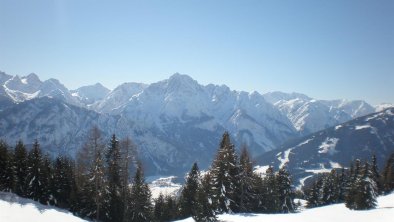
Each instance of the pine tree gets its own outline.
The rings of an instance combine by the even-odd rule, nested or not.
[[[263,180],[263,191],[262,189],[263,197],[261,201],[260,199],[260,204],[259,208],[262,209],[262,212],[270,213],[274,213],[279,211],[280,207],[279,202],[279,191],[278,189],[279,187],[277,183],[276,176],[274,170],[272,166],[268,166],[270,167],[266,170],[266,175]]]
[[[40,201],[45,194],[46,190],[44,190],[44,184],[46,175],[43,175],[44,170],[43,167],[43,161],[41,152],[38,141],[36,139],[35,141],[32,150],[29,152],[28,157],[28,168],[27,173],[28,189],[28,193],[27,197],[36,201]]]
[[[138,164],[135,176],[133,180],[129,202],[129,210],[126,214],[126,219],[132,222],[136,222],[151,221],[153,216],[152,215],[152,207],[150,199],[151,197],[151,193],[149,188],[145,181],[142,169],[140,164]]]
[[[13,164],[13,155],[11,150],[7,144],[4,141],[0,140],[0,191],[13,192],[14,190],[14,183],[15,179],[14,176],[15,174]]]
[[[235,152],[234,145],[230,141],[230,137],[227,131],[223,135],[218,152],[214,161],[213,162],[211,172],[212,180],[212,188],[215,193],[214,195],[216,204],[218,208],[218,212],[232,213],[238,211],[238,204],[237,195],[236,191],[238,186],[238,174],[237,158]]]
[[[239,196],[239,206],[240,212],[250,212],[255,209],[258,204],[257,197],[255,189],[256,183],[256,176],[253,172],[253,168],[249,153],[245,145],[241,151],[240,159],[239,164],[239,188],[238,192]]]
[[[372,157],[371,174],[372,172],[371,176],[374,181],[376,184],[378,189],[378,193],[382,193],[383,191],[383,185],[381,183],[381,178],[377,164],[377,162],[376,155],[373,155]]]
[[[383,176],[382,180],[384,192],[387,193],[391,192],[394,188],[394,153],[392,154],[391,154],[387,161],[383,172]]]
[[[337,185],[338,195],[338,203],[342,203],[345,202],[346,197],[347,193],[347,188],[346,190],[347,182],[347,178],[344,167],[342,168],[337,180],[338,181]]]
[[[75,180],[72,166],[72,162],[69,158],[62,156],[58,156],[55,161],[53,169],[53,198],[56,206],[67,209],[70,209],[73,202],[72,198],[75,198],[75,184]]]
[[[108,212],[108,195],[107,186],[104,173],[104,167],[103,158],[100,150],[97,150],[96,156],[94,161],[91,167],[83,186],[81,190],[80,202],[81,202],[79,207],[80,213],[83,217],[88,217],[96,220],[97,221],[104,220],[104,221],[108,219],[108,214],[105,212]]]
[[[307,194],[307,206],[308,208],[312,208],[320,206],[321,204],[320,198],[321,196],[320,191],[321,193],[321,178],[318,178],[313,184],[311,188],[306,192]]]
[[[158,198],[156,200],[155,198],[154,211],[154,215],[155,221],[168,221],[164,218],[166,217],[165,212],[166,209],[164,208],[166,207],[165,204],[164,195],[161,193],[160,193]]]
[[[336,171],[334,168],[329,174],[325,174],[323,177],[323,184],[322,195],[322,199],[321,201],[323,205],[329,205],[335,203],[337,203],[339,198],[339,193],[337,176]]]
[[[124,211],[123,213],[124,208],[122,194],[123,188],[122,190],[121,173],[121,158],[120,153],[119,142],[114,134],[111,139],[110,146],[106,155],[108,170],[108,177],[109,199],[109,211],[108,213],[109,217],[108,219],[112,222],[123,222]]]
[[[166,195],[165,198],[165,206],[164,211],[162,216],[162,220],[165,221],[172,221],[178,219],[180,219],[179,214],[179,209],[176,201],[175,198],[169,195]]]
[[[347,195],[345,199],[345,203],[346,207],[350,209],[354,209],[356,208],[355,201],[355,196],[357,195],[357,191],[358,187],[357,187],[360,182],[361,178],[360,173],[360,160],[358,159],[356,159],[354,169],[350,171],[349,179],[347,187]]]
[[[279,211],[283,213],[284,213],[295,212],[294,195],[291,185],[291,181],[290,176],[288,172],[285,168],[286,167],[282,167],[279,171],[277,175],[278,195],[279,207]]]
[[[130,168],[137,155],[136,153],[135,146],[131,139],[128,137],[120,141],[121,167],[121,194],[123,206],[123,221],[127,221],[127,220],[124,215],[125,215],[129,208],[128,204],[126,204],[129,198],[129,193],[130,195],[129,188],[130,181],[129,177],[130,173]]]
[[[27,161],[27,152],[25,146],[21,140],[19,140],[15,146],[14,157],[15,180],[15,193],[20,196],[23,197],[27,197],[28,184],[27,177],[27,168],[28,170]]]
[[[195,212],[192,217],[195,221],[200,222],[216,222],[217,220],[215,209],[216,208],[212,200],[213,200],[213,196],[212,191],[211,184],[212,179],[210,174],[211,173],[207,172],[201,181],[201,182],[197,190],[197,194],[196,201],[197,203],[195,207]]]
[[[196,202],[196,197],[198,186],[200,182],[199,173],[199,171],[197,163],[194,163],[187,177],[186,182],[183,188],[182,189],[180,198],[179,202],[180,206],[180,215],[182,218],[186,218],[191,216],[194,214]]]
[[[376,207],[376,200],[378,193],[377,186],[375,182],[372,177],[373,176],[370,168],[368,162],[365,163],[364,171],[363,175],[361,179],[357,180],[357,185],[356,183],[357,191],[354,200],[354,209],[358,210],[362,210],[371,209]]]

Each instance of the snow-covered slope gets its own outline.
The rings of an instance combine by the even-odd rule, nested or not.
[[[393,221],[394,215],[394,194],[390,194],[390,195],[378,197],[378,205],[376,209],[361,211],[357,211],[346,208],[344,204],[337,204],[316,208],[303,210],[299,213],[287,214],[236,214],[232,215],[226,214],[218,216],[219,221],[228,222],[345,222],[349,221],[360,222],[386,222]],[[193,218],[189,218],[181,221],[184,222],[193,222]]]
[[[19,197],[17,195],[10,193],[0,192],[0,222],[23,222],[27,221],[38,222],[80,222],[87,221],[73,215],[68,211],[51,206],[47,206],[31,200]]]
[[[261,166],[273,165],[276,169],[286,164],[289,171],[291,172],[296,184],[301,184],[313,175],[324,172],[329,172],[334,168],[348,167],[351,161],[357,158],[363,160],[370,160],[375,153],[381,170],[389,155],[394,153],[394,107],[380,112],[357,118],[351,121],[344,123],[287,143],[277,150],[265,154],[256,160],[257,164]]]

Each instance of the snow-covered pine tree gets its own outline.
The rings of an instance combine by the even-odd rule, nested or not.
[[[130,166],[131,168],[133,162],[135,161],[137,156],[136,149],[135,145],[129,137],[124,138],[126,139],[121,140],[119,146],[120,144],[121,164],[120,162],[121,168],[121,190],[122,188],[121,194],[123,205],[123,214],[125,215],[128,210],[129,206],[126,204],[128,200],[128,195],[130,194],[129,190],[130,178]],[[124,216],[123,220],[126,221],[125,216]]]
[[[252,162],[248,151],[246,146],[244,145],[241,151],[239,163],[239,189],[237,192],[239,196],[239,212],[251,212],[257,208],[258,204],[256,186],[256,176],[253,171]]]
[[[108,179],[107,178],[108,183],[109,199],[109,208],[108,217],[109,221],[114,222],[122,222],[124,214],[124,204],[122,196],[122,190],[123,192],[121,178],[122,173],[120,163],[121,165],[121,160],[119,142],[114,134],[111,139],[110,144],[106,156]]]
[[[27,161],[27,152],[25,146],[21,140],[19,140],[16,145],[15,147],[14,154],[14,163],[13,163],[15,171],[15,193],[20,196],[23,197],[27,197],[28,182],[27,179],[27,168],[28,170]]]
[[[373,177],[371,170],[369,166],[368,162],[366,162],[364,167],[364,171],[362,176],[361,179],[357,180],[357,185],[356,183],[357,191],[354,200],[354,208],[352,209],[359,210],[364,210],[371,209],[376,207],[377,201],[376,199],[378,195],[378,191],[377,186],[375,182],[372,177]]]
[[[345,170],[343,167],[340,174],[338,174],[337,181],[338,199],[338,203],[343,203],[345,200],[347,193],[346,184],[347,186],[347,181],[348,179],[346,175]]]
[[[155,221],[160,221],[158,222],[165,221],[167,220],[165,218],[164,220],[165,208],[165,204],[164,195],[161,193],[160,192],[158,199],[157,197],[154,201],[154,213],[153,213]]]
[[[195,221],[200,222],[216,222],[217,220],[216,214],[215,210],[216,208],[213,202],[213,195],[217,192],[213,192],[211,184],[212,180],[210,173],[211,172],[207,172],[203,177],[198,187],[197,192],[195,211],[192,217]]]
[[[181,190],[181,194],[179,200],[180,214],[181,218],[186,218],[191,216],[195,214],[194,212],[195,210],[197,191],[200,180],[199,169],[197,163],[195,162],[187,176],[185,184]]]
[[[392,154],[391,154],[387,161],[383,171],[382,179],[383,187],[384,192],[387,193],[392,192],[390,191],[394,190],[394,153]]]
[[[212,190],[214,193],[215,200],[217,207],[218,212],[232,213],[238,211],[238,202],[239,204],[238,196],[236,192],[238,185],[239,180],[238,175],[237,157],[235,153],[234,145],[230,142],[230,136],[227,131],[223,135],[218,152],[214,160],[211,168],[212,186]]]
[[[108,220],[108,190],[104,172],[104,163],[102,155],[101,150],[97,149],[94,161],[91,166],[88,174],[81,190],[80,195],[80,202],[79,207],[81,216],[85,217],[85,216],[96,220],[97,221],[104,221]]]
[[[321,199],[320,201],[321,195],[321,189],[322,187],[321,178],[318,178],[313,184],[310,189],[308,189],[306,193],[307,199],[307,206],[308,208],[312,208],[317,207],[321,205]]]
[[[11,150],[7,144],[4,141],[0,140],[0,191],[13,192],[15,183],[14,185],[15,180],[14,176],[15,174],[13,164],[13,155]]]
[[[378,189],[378,193],[382,193],[383,191],[383,187],[381,182],[381,178],[377,164],[377,160],[376,155],[372,155],[371,172],[372,179],[374,180],[376,184]]]
[[[141,164],[138,164],[130,193],[130,198],[128,201],[129,206],[129,210],[126,214],[126,220],[132,222],[138,222],[151,221],[153,217],[152,214],[151,194],[148,184],[147,185],[145,181]]]
[[[356,159],[354,167],[355,168],[351,167],[349,178],[347,186],[347,194],[345,200],[345,204],[347,208],[351,209],[355,209],[355,197],[357,193],[357,188],[358,190],[357,183],[358,185],[361,179],[360,170],[360,160],[358,159]],[[350,165],[353,166],[353,164]]]
[[[53,198],[55,201],[55,205],[62,208],[70,209],[71,205],[73,201],[72,199],[72,195],[75,195],[75,184],[72,165],[70,159],[64,156],[58,156],[55,160],[53,170],[53,185],[54,189]]]
[[[292,189],[290,176],[288,172],[285,167],[284,165],[278,172],[276,177],[278,188],[278,189],[279,212],[286,213],[293,212],[297,209],[295,209],[294,198],[294,193]]]
[[[179,211],[177,203],[175,197],[174,197],[170,195],[167,195],[164,197],[165,201],[165,207],[162,218],[165,221],[170,221],[174,220],[179,219]]]
[[[262,195],[260,199],[260,204],[259,209],[261,209],[262,210],[258,210],[266,213],[274,213],[279,211],[279,193],[278,189],[279,187],[277,183],[275,172],[272,166],[268,166],[270,167],[266,170],[266,175],[263,180]]]
[[[337,178],[337,174],[335,169],[334,169],[328,174],[324,174],[323,179],[322,197],[321,201],[322,205],[329,205],[338,202],[338,200],[339,192],[337,182],[338,184]]]
[[[35,140],[32,150],[29,151],[28,158],[27,180],[28,182],[27,197],[36,201],[39,201],[45,194],[46,190],[44,190],[44,184],[46,175],[43,175],[44,170],[43,169],[43,160],[38,140]]]

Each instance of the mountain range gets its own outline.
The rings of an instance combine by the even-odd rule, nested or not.
[[[0,71],[0,137],[12,144],[19,139],[31,144],[37,138],[43,148],[51,154],[66,153],[73,156],[86,140],[88,132],[93,126],[98,126],[107,138],[114,133],[120,138],[128,136],[136,143],[140,157],[146,166],[148,175],[158,174],[163,175],[182,174],[190,168],[192,162],[198,161],[202,169],[208,167],[218,146],[223,131],[229,131],[236,145],[246,144],[255,158],[277,148],[286,141],[304,136],[376,111],[380,106],[375,108],[364,101],[328,100],[316,100],[302,94],[275,92],[263,94],[256,92],[251,93],[232,90],[224,85],[202,85],[188,76],[176,73],[168,79],[151,84],[133,83],[123,83],[111,91],[98,83],[91,86],[84,86],[75,90],[69,90],[56,79],[41,81],[36,74],[30,74],[24,77],[13,76]],[[385,104],[384,109],[392,106]]]
[[[302,185],[316,174],[329,172],[333,169],[346,168],[350,166],[350,162],[358,159],[370,162],[374,154],[377,159],[378,167],[382,170],[390,154],[394,154],[394,108],[389,108],[382,111],[357,118],[342,124],[337,125],[295,140],[289,141],[277,149],[266,153],[255,159],[262,169],[270,165],[277,169],[285,165],[290,171],[296,184]]]

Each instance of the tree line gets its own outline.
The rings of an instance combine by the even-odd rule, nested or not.
[[[77,154],[75,159],[60,155],[53,159],[41,152],[39,141],[35,141],[29,152],[21,140],[12,148],[0,140],[0,191],[13,192],[22,197],[29,198],[44,204],[51,205],[66,209],[78,216],[96,221],[112,221],[116,222],[139,221],[168,221],[192,217],[197,221],[217,221],[217,215],[223,213],[289,213],[297,211],[294,201],[296,194],[293,188],[290,175],[285,166],[276,171],[270,166],[263,177],[253,172],[253,163],[245,145],[238,156],[227,132],[223,134],[216,154],[208,171],[200,171],[197,163],[192,164],[192,168],[185,178],[185,183],[177,196],[161,195],[153,201],[149,187],[145,180],[142,167],[138,160],[134,145],[129,138],[119,141],[115,135],[105,144],[98,128],[92,128],[85,144]],[[379,174],[376,164],[376,158],[372,159],[372,164],[367,163],[363,165],[357,160],[348,171],[342,170],[320,175],[312,185],[304,189],[305,197],[308,201],[308,207],[313,207],[343,202],[351,209],[368,209],[376,206],[376,195],[394,190],[394,154],[387,161],[385,169]]]
[[[378,195],[389,193],[394,190],[394,153],[388,159],[383,170],[379,172],[376,156],[373,154],[371,164],[367,160],[363,165],[359,159],[357,159],[350,164],[350,168],[346,170],[343,168],[338,170],[334,169],[329,173],[320,174],[316,180],[309,186],[304,187],[305,198],[307,199],[307,207],[311,208],[321,206],[337,203],[344,203],[349,209],[360,210],[375,208],[377,203],[376,199]]]
[[[68,210],[80,217],[98,221],[124,222],[131,221],[152,221],[153,206],[151,202],[151,195],[148,185],[145,181],[141,164],[136,159],[133,145],[130,139],[119,141],[115,134],[106,146],[98,128],[93,128],[90,132],[87,141],[77,154],[75,160],[67,156],[58,156],[53,159],[43,153],[37,140],[33,144],[32,149],[28,151],[22,141],[17,142],[14,149],[4,142],[0,140],[0,191],[12,192],[22,197],[31,199],[46,205],[51,205]],[[131,164],[136,165],[133,179],[129,177]]]

